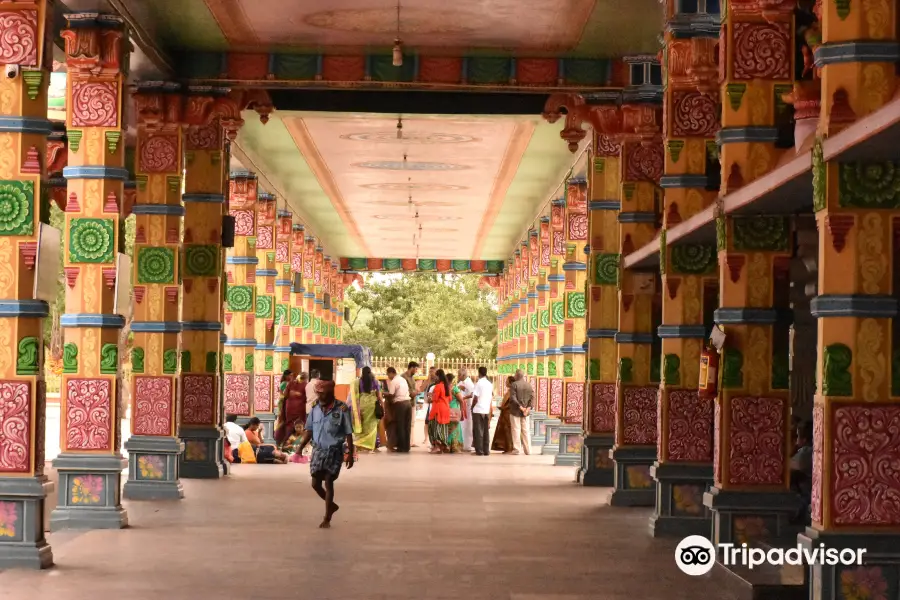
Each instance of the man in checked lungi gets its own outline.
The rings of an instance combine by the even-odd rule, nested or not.
[[[354,451],[351,414],[349,406],[343,402],[337,400],[334,393],[335,383],[330,380],[321,380],[317,387],[318,399],[307,418],[306,427],[298,452],[302,453],[303,448],[313,439],[313,449],[310,465],[313,489],[325,501],[326,507],[325,517],[319,528],[329,528],[332,517],[339,507],[334,501],[334,483],[338,478],[342,465],[346,461],[348,470],[354,466]],[[344,448],[345,442],[347,447],[346,455]]]

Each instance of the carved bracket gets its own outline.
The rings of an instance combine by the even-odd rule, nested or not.
[[[739,282],[741,271],[746,262],[746,256],[740,255],[728,254],[726,257],[726,265],[729,271],[731,281],[735,283]]]
[[[117,275],[116,268],[112,267],[113,268],[103,268],[101,271],[105,286],[109,289],[114,289]]]
[[[825,217],[826,225],[831,236],[832,246],[837,253],[841,253],[845,246],[846,236],[854,224],[855,220],[854,216],[846,214],[830,214]]]

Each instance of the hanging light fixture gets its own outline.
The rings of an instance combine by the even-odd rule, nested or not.
[[[402,120],[402,116],[400,116],[399,118],[398,116],[397,131],[397,139],[399,140],[403,139],[403,135],[402,131],[403,127]]]
[[[400,3],[398,0],[397,7],[397,34],[394,43],[392,58],[393,58],[392,63],[394,67],[401,67],[403,63],[402,44],[400,37]]]

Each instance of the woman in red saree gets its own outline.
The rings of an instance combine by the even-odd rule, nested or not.
[[[294,430],[294,423],[298,421],[305,424],[306,418],[306,386],[308,378],[307,373],[303,372],[297,377],[289,377],[285,390],[278,417],[281,426],[275,431],[275,439],[279,444],[288,437]]]
[[[450,385],[443,370],[439,369],[435,373],[437,382],[433,389],[428,425],[429,436],[433,446],[431,454],[450,453],[449,435],[450,419],[450,401],[452,397]]]

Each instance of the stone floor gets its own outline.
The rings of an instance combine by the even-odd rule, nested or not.
[[[679,572],[671,554],[677,541],[653,540],[648,534],[649,510],[605,507],[608,490],[582,487],[572,483],[572,469],[551,466],[552,458],[539,456],[428,456],[420,449],[409,455],[365,455],[352,471],[341,472],[336,499],[341,506],[331,530],[318,530],[324,506],[309,487],[307,465],[238,465],[231,477],[220,481],[184,480],[186,499],[173,502],[126,503],[132,527],[118,531],[61,532],[50,537],[57,566],[45,572],[0,571],[0,598],[88,600],[302,599],[567,600],[732,600],[715,574],[694,579]]]

